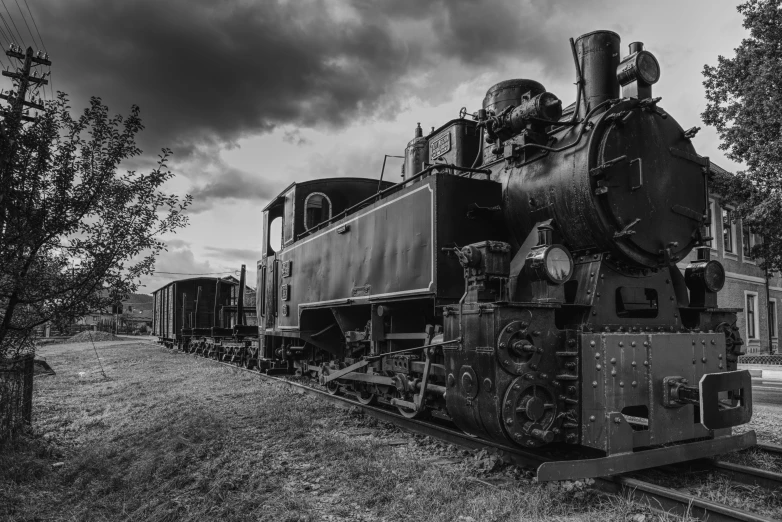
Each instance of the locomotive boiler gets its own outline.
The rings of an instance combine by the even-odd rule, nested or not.
[[[316,378],[333,393],[350,393],[363,403],[382,403],[407,416],[444,420],[477,437],[529,449],[577,449],[580,456],[545,463],[538,471],[539,480],[600,476],[717,454],[754,445],[754,431],[733,436],[731,429],[749,421],[752,411],[750,374],[735,369],[742,343],[735,326],[737,310],[718,308],[716,296],[724,284],[725,270],[707,255],[709,159],[698,155],[691,141],[698,129],[684,130],[652,94],[661,72],[656,57],[636,41],[622,58],[618,34],[598,30],[571,41],[577,80],[576,102],[567,107],[541,84],[529,79],[507,80],[491,87],[477,112],[466,111],[425,136],[419,126],[405,153],[403,180],[396,184],[356,178],[320,179],[291,185],[263,210],[264,250],[258,265],[259,342],[247,350],[246,363],[264,371],[293,371]]]

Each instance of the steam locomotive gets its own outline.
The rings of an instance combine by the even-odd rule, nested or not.
[[[742,344],[735,327],[737,310],[716,306],[726,273],[707,248],[709,159],[698,155],[691,141],[697,129],[684,130],[651,93],[660,76],[659,62],[640,42],[631,43],[628,54],[620,58],[620,37],[612,31],[596,31],[570,41],[576,72],[576,101],[568,107],[536,81],[517,78],[492,85],[475,114],[466,111],[425,136],[419,125],[406,149],[401,183],[352,178],[318,179],[290,185],[263,210],[263,255],[257,266],[258,342],[247,342],[242,363],[266,372],[294,372],[316,378],[332,393],[353,394],[361,403],[382,403],[406,416],[444,420],[477,437],[534,451],[552,448],[581,457],[544,463],[538,470],[539,480],[601,476],[718,454],[755,445],[755,432],[732,435],[732,428],[748,422],[752,413],[750,375],[736,367]],[[694,250],[699,253],[683,272],[676,266]]]

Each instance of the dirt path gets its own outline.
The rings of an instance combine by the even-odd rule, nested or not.
[[[347,520],[492,521],[520,520],[652,520],[649,510],[620,498],[598,498],[578,483],[540,485],[532,482],[522,470],[505,466],[490,455],[469,453],[423,438],[416,438],[353,412],[343,410],[264,382],[253,375],[147,344],[126,341],[96,344],[107,378],[102,375],[92,343],[47,346],[40,351],[58,375],[36,378],[33,434],[0,453],[0,516],[7,520],[234,520],[293,521]]]

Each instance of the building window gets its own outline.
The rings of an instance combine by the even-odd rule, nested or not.
[[[757,306],[757,293],[745,292],[746,305],[745,306],[745,315],[747,339],[758,339],[758,331],[759,327],[758,323]]]
[[[778,336],[777,331],[777,316],[776,299],[769,299],[769,319],[770,323],[769,328],[770,337],[775,340]]]
[[[736,251],[735,245],[736,237],[736,233],[735,229],[736,225],[733,219],[733,209],[723,208],[722,211],[723,239],[723,248],[726,253],[735,253]]]

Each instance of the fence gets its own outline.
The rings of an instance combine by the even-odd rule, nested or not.
[[[0,360],[0,442],[5,441],[26,424],[31,422],[32,414],[34,359],[32,353],[8,360]]]
[[[738,360],[739,364],[752,364],[775,365],[782,365],[782,355],[778,354],[772,355],[746,355],[740,356]]]

